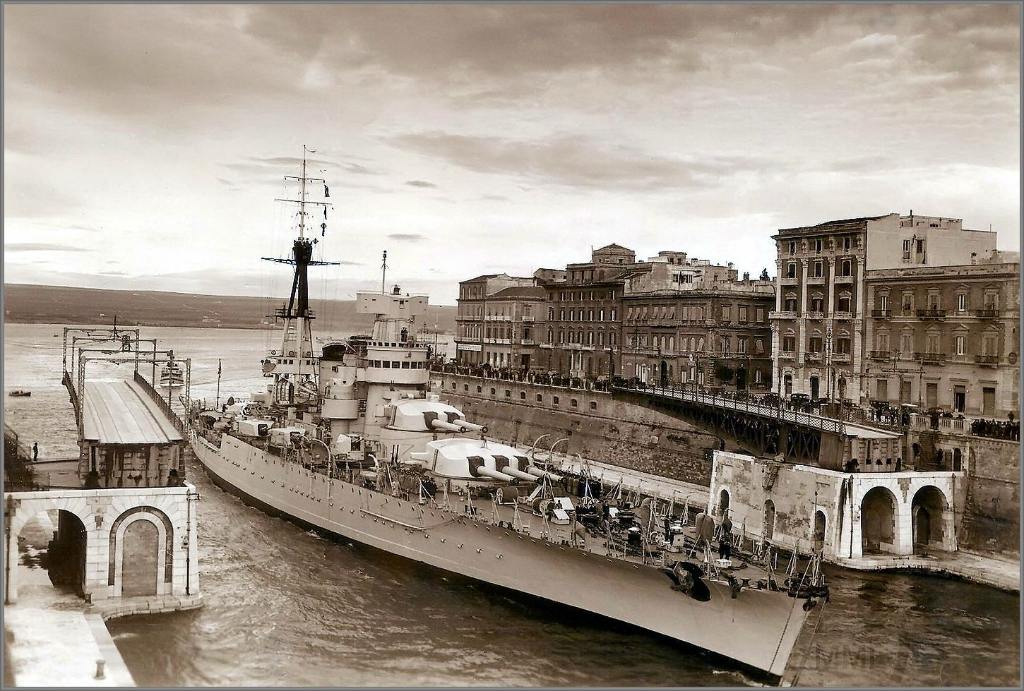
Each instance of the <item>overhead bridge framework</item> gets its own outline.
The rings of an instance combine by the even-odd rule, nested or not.
[[[728,439],[749,452],[759,456],[777,456],[780,452],[789,462],[812,463],[829,468],[842,468],[850,437],[895,439],[898,435],[825,417],[688,389],[653,387],[642,388],[612,387],[614,396],[676,417]]]

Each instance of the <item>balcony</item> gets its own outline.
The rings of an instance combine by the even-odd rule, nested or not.
[[[920,309],[916,310],[916,317],[923,319],[944,319],[946,316],[946,310],[935,308],[930,308],[928,309]]]
[[[486,338],[482,341],[487,344],[500,344],[507,345],[511,343],[510,339],[504,338]]]
[[[796,311],[786,310],[781,311],[769,311],[769,320],[780,319],[796,319],[798,315]]]
[[[776,354],[779,360],[796,360],[796,355],[795,351],[780,351]]]
[[[819,320],[824,319],[825,314],[821,311],[810,310],[806,314],[806,318],[813,320]]]
[[[915,358],[925,364],[942,364],[945,359],[945,354],[936,352],[915,352]]]
[[[834,280],[835,284],[851,284],[855,283],[855,276],[849,275],[845,276],[841,275],[837,275]]]
[[[888,360],[892,357],[892,353],[888,350],[871,350],[869,354],[869,359],[882,360]]]
[[[799,277],[781,277],[778,282],[782,285],[799,285],[800,279]]]
[[[534,339],[530,338],[523,338],[518,342],[522,345],[530,346],[535,345],[536,345],[536,341]]]
[[[986,307],[974,310],[973,314],[975,317],[985,319],[991,319],[999,317],[998,308],[986,306]]]
[[[486,315],[484,318],[485,321],[511,321],[511,317],[504,315]]]
[[[998,365],[999,359],[999,355],[976,355],[974,359],[977,364],[984,365]]]
[[[822,362],[823,357],[823,353],[819,352],[805,352],[805,361],[817,363],[818,362]]]
[[[852,353],[834,352],[831,359],[835,363],[846,364],[852,361]]]
[[[889,319],[892,315],[892,311],[888,309],[872,309],[872,317],[882,319]]]
[[[823,285],[827,282],[827,278],[823,276],[808,276],[806,283],[809,285]]]
[[[521,321],[526,322],[531,322],[535,321],[535,317],[532,315],[522,315],[520,318]]]
[[[854,318],[854,314],[849,311],[835,311],[834,314],[834,318],[838,320],[851,320]]]

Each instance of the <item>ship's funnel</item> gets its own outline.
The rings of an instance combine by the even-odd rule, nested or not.
[[[478,475],[479,475],[506,482],[512,482],[515,478],[510,475],[481,466],[475,470]]]

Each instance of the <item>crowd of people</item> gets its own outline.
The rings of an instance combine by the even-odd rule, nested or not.
[[[976,419],[972,421],[970,427],[971,433],[976,435],[1008,440],[1019,441],[1019,420],[1015,420],[1011,412],[1008,420]]]

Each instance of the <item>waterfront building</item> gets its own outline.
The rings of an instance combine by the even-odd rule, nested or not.
[[[650,270],[649,263],[637,263],[634,251],[616,244],[611,244],[592,251],[590,262],[567,264],[563,279],[542,281],[547,294],[548,305],[541,359],[543,369],[574,377],[605,377],[617,375],[621,369],[621,313],[623,289],[627,277]]]
[[[871,397],[864,379],[865,359],[870,349],[865,339],[866,318],[865,281],[867,270],[960,265],[970,263],[972,253],[978,257],[995,250],[995,232],[963,229],[962,220],[911,214],[903,216],[895,214],[828,221],[812,226],[780,229],[774,237],[777,247],[777,279],[775,309],[772,314],[773,379],[775,391],[785,396],[800,392],[814,398],[829,398],[864,403]]]
[[[623,299],[624,330],[623,376],[661,385],[695,383],[706,386],[720,386],[738,389],[767,388],[771,381],[771,334],[768,318],[774,299],[774,284],[769,280],[751,280],[748,273],[738,280],[734,265],[712,265],[708,260],[688,259],[684,253],[662,253],[650,260],[652,271],[628,278]]]
[[[488,314],[487,301],[489,297],[507,288],[531,287],[537,283],[534,277],[517,277],[502,273],[482,275],[460,282],[456,324],[456,361],[460,364],[480,365],[489,361],[484,350],[485,339],[500,339],[495,334],[499,327],[491,322],[496,320],[486,318]],[[499,352],[492,350],[490,353],[493,359]],[[502,357],[509,356],[507,351],[500,351]],[[499,366],[508,366],[508,362],[504,362]],[[490,343],[495,346],[500,344]]]
[[[970,263],[948,266],[867,270],[865,283],[867,305],[865,338],[869,346],[864,371],[870,399],[891,403],[915,404],[925,410],[938,407],[957,414],[1005,419],[1009,413],[1019,415],[1019,253],[996,252],[975,256]]]
[[[546,304],[546,290],[541,286],[515,286],[503,289],[487,297],[484,306],[484,334],[482,361],[496,368],[508,368],[520,371],[528,371],[539,368],[537,354],[537,318],[542,317]]]

